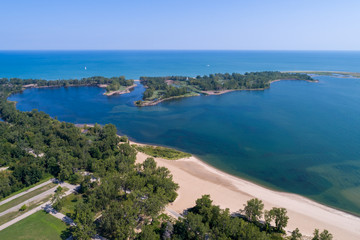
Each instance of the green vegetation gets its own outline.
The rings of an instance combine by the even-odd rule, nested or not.
[[[62,213],[71,218],[72,218],[75,212],[75,209],[76,205],[81,203],[84,201],[83,196],[82,194],[71,194],[67,196],[62,198],[63,204],[62,209],[59,211]]]
[[[0,201],[6,200],[7,199],[18,194],[28,190],[45,182],[51,179],[53,176],[49,174],[45,174],[45,177],[41,180],[38,182],[27,187],[25,187],[15,192],[14,192],[3,198],[0,198]]]
[[[80,86],[96,86],[100,84],[110,84],[117,83],[124,86],[128,86],[128,84],[132,85],[132,80],[125,80],[125,77],[121,76],[122,77],[116,77],[108,78],[100,76],[95,76],[93,77],[84,78],[80,79],[58,80],[54,80],[32,79],[25,79],[13,78],[9,79],[5,78],[0,79],[0,84],[6,84],[10,87],[16,87],[20,86],[31,87],[59,87]],[[35,86],[26,86],[31,84]],[[21,88],[17,89],[20,90]]]
[[[307,74],[322,75],[326,76],[343,77],[360,77],[360,73],[356,72],[352,72],[334,71],[293,71],[288,73],[303,73]]]
[[[27,209],[27,205],[25,204],[18,210],[21,211],[25,211]]]
[[[202,239],[241,239],[246,240],[255,239],[259,240],[280,239],[284,239],[282,233],[272,228],[267,230],[261,222],[250,222],[243,218],[243,216],[231,216],[229,209],[221,209],[219,206],[213,205],[209,195],[205,195],[196,201],[196,204],[193,208],[189,209],[187,214],[182,218],[174,222],[170,221],[164,221],[159,224],[158,223],[150,225],[151,227],[144,227],[143,230],[147,232],[147,235],[151,235],[150,232],[154,235],[158,235],[156,239]],[[139,239],[148,239],[139,237]]]
[[[0,225],[1,225],[23,214],[48,201],[51,199],[51,196],[46,196],[46,197],[40,200],[39,202],[33,203],[27,206],[27,208],[23,211],[16,211],[8,213],[0,217]]]
[[[333,238],[332,234],[327,231],[328,230],[324,230],[320,234],[319,229],[315,229],[314,231],[312,240],[332,240]]]
[[[121,76],[121,77],[116,78],[112,78],[111,77],[112,81],[106,88],[107,93],[108,92],[115,91],[122,91],[126,90],[126,88],[134,84],[134,81],[132,80],[125,80],[125,77]]]
[[[51,240],[66,239],[69,235],[65,233],[67,227],[65,223],[58,219],[48,214],[43,211],[38,211],[40,212],[35,213],[13,225],[1,231],[0,232],[0,239],[5,240],[27,239],[28,240]]]
[[[156,77],[140,77],[141,83],[147,88],[143,95],[143,102],[139,100],[134,103],[138,106],[151,105],[148,101],[157,102],[163,99],[169,99],[175,97],[180,97],[193,96],[206,91],[240,90],[264,89],[269,87],[271,82],[276,80],[291,79],[297,80],[316,81],[307,75],[302,73],[288,73],[265,71],[267,72],[254,72],[242,74],[236,73],[228,74],[230,73],[220,74],[220,73],[201,76],[194,78],[182,76]]]
[[[244,208],[243,212],[246,218],[250,221],[255,222],[259,220],[262,216],[262,210],[263,212],[264,205],[261,200],[260,200],[256,198],[254,199],[248,200],[246,206],[244,203]]]
[[[49,184],[23,195],[8,202],[2,205],[0,205],[0,212],[2,212],[23,202],[44,192],[56,186],[57,185],[53,183],[49,183]]]
[[[58,211],[60,211],[62,209],[63,205],[63,200],[62,198],[65,192],[65,188],[64,190],[61,186],[58,186],[52,199],[51,198],[51,203],[54,209]]]
[[[7,101],[8,95],[22,90],[25,84],[43,84],[41,80],[0,79],[0,117],[5,121],[0,123],[0,166],[9,166],[9,170],[0,172],[0,196],[5,197],[24,188],[37,183],[50,175],[62,180],[80,184],[81,197],[76,201],[60,198],[64,189],[58,189],[53,199],[53,205],[72,217],[77,226],[68,229],[75,239],[88,239],[97,233],[109,239],[192,239],[283,239],[283,232],[288,220],[286,209],[274,208],[265,212],[265,225],[257,220],[264,214],[261,200],[250,200],[245,207],[246,216],[232,216],[228,209],[223,210],[213,205],[208,194],[197,200],[195,207],[189,210],[187,215],[177,221],[160,216],[166,205],[176,200],[178,186],[173,180],[169,170],[163,167],[158,167],[153,158],[149,158],[139,165],[135,163],[137,150],[141,150],[153,156],[174,159],[191,156],[189,154],[166,148],[130,146],[126,137],[117,137],[117,130],[114,125],[109,124],[102,127],[97,124],[82,131],[73,124],[59,121],[40,111],[23,112],[16,110],[14,104]],[[65,223],[41,211],[0,232],[0,239],[55,239],[66,238]],[[254,87],[268,75],[279,77],[278,73],[267,74],[245,74],[248,84]],[[182,90],[174,90],[172,85],[163,92],[160,86],[157,97],[163,98],[178,94],[183,94]],[[82,80],[84,85],[108,80],[96,76],[89,82]],[[202,89],[207,85],[196,84],[200,77],[193,84],[187,83],[193,89]],[[174,81],[192,81],[182,77],[172,77]],[[61,80],[67,86],[77,83],[72,80]],[[209,79],[225,78],[226,74],[210,76]],[[217,79],[216,81],[223,81],[222,86],[230,86],[226,81]],[[38,189],[28,194],[37,194],[44,189]],[[328,237],[328,232],[322,232],[319,237]],[[5,217],[12,218],[21,212],[16,213]],[[33,204],[23,211],[33,209]],[[52,83],[45,83],[52,86],[59,86]],[[291,74],[282,76],[299,76]],[[15,200],[20,201],[20,197]]]
[[[192,155],[191,154],[179,151],[174,149],[163,147],[154,146],[144,145],[146,146],[135,145],[136,150],[137,150],[153,157],[155,157],[164,158],[170,160],[175,160],[183,158],[189,157]]]

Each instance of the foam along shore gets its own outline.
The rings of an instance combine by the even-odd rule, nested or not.
[[[289,218],[290,218],[286,230],[291,231],[298,227],[303,235],[312,236],[314,229],[317,228],[321,230],[326,229],[332,233],[335,239],[360,239],[360,218],[352,215],[323,205],[306,198],[299,195],[271,190],[248,181],[231,175],[221,171],[211,166],[192,156],[192,157],[176,160],[168,160],[160,158],[155,158],[158,165],[168,168],[172,173],[174,182],[179,183],[178,198],[167,208],[181,214],[186,209],[194,206],[196,200],[205,194],[209,194],[214,203],[222,208],[229,208],[231,212],[235,212],[243,208],[243,204],[250,199],[255,198],[261,199],[264,203],[265,209],[269,210],[273,207],[283,207],[287,209]],[[150,156],[138,151],[137,156],[137,162],[142,162]],[[131,144],[139,144],[132,141]]]
[[[102,95],[110,96],[115,95],[119,95],[123,94],[130,93],[131,90],[137,86],[137,84],[133,84],[133,85],[126,87],[126,89],[125,90],[121,90],[113,91],[106,92]],[[103,84],[99,85],[98,86],[102,88],[105,88],[109,85]]]

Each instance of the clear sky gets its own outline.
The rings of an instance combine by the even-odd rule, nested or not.
[[[69,49],[220,49],[255,50],[360,50],[360,0],[100,0],[43,0],[0,0],[0,49],[4,50],[25,49],[52,49],[56,50]]]

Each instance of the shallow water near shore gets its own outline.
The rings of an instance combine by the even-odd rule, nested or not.
[[[262,91],[238,91],[216,96],[203,96],[172,100],[155,106],[139,108],[133,106],[133,101],[140,99],[144,88],[140,85],[128,94],[107,97],[102,95],[105,90],[94,87],[82,87],[43,89],[31,89],[10,97],[11,101],[17,101],[17,108],[26,112],[34,108],[41,110],[60,120],[75,123],[114,123],[120,132],[139,142],[168,146],[192,153],[208,163],[225,171],[275,189],[301,194],[328,205],[358,214],[360,213],[360,79],[340,78],[318,76],[319,83],[312,83],[301,81],[283,81],[272,83],[270,89]],[[301,54],[280,58],[272,56],[250,58],[246,71],[263,70],[336,70],[357,71],[354,61],[359,65],[360,54],[336,59],[337,52],[328,60],[321,54],[305,63],[301,64],[306,55]],[[214,56],[210,58],[218,68],[214,72],[237,71],[235,64],[240,69],[245,67],[231,62],[235,57],[231,55],[217,65]],[[171,66],[162,71],[149,73],[149,75],[169,74],[174,69],[174,74],[189,75],[196,75],[194,66],[190,72],[185,66],[183,73],[170,61]],[[129,69],[129,75],[135,78],[149,70],[147,64],[139,75]],[[272,65],[275,69],[267,69],[268,59],[277,59]],[[112,73],[99,71],[91,75],[108,75]],[[206,67],[198,69],[200,74],[210,71]],[[48,76],[56,76],[56,71],[49,71]],[[226,65],[227,60],[230,67],[221,69],[221,64]],[[41,73],[34,71],[28,77],[35,76]],[[289,61],[295,58],[299,65]],[[311,66],[311,61],[319,60]],[[347,66],[344,62],[352,62]],[[259,63],[255,69],[256,61]]]

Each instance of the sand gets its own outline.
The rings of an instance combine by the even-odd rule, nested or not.
[[[133,84],[133,85],[126,87],[126,89],[125,90],[121,90],[115,91],[106,92],[102,95],[110,96],[115,95],[120,95],[128,93],[130,93],[132,89],[136,87],[137,85],[138,84]],[[98,85],[99,87],[101,86],[99,85]]]
[[[159,158],[154,158],[159,166],[163,166],[169,169],[173,176],[173,180],[180,185],[178,192],[179,195],[175,201],[167,207],[167,209],[181,213],[186,209],[195,205],[195,200],[206,194],[210,194],[213,203],[223,208],[229,208],[232,213],[242,209],[247,200],[255,197],[261,199],[264,203],[266,209],[270,209],[273,207],[283,207],[287,209],[289,218],[290,217],[286,231],[291,231],[298,227],[303,235],[311,236],[315,228],[322,230],[327,229],[332,233],[335,239],[360,239],[360,218],[352,215],[320,204],[299,195],[275,191],[271,190],[248,181],[231,175],[206,164],[193,156],[189,158],[177,160],[167,160]],[[149,156],[140,152],[137,155],[137,161],[142,162]]]

